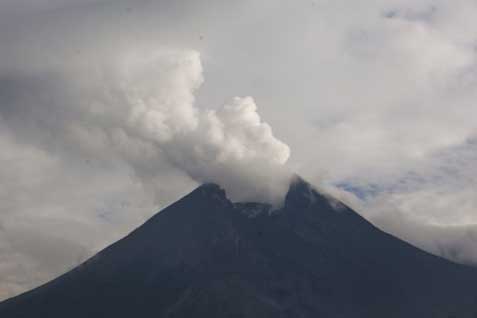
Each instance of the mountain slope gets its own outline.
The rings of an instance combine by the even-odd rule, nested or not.
[[[462,317],[477,318],[477,269],[459,265],[426,253],[379,230],[344,205],[329,199],[314,191],[309,184],[299,179],[291,185],[283,209],[270,213],[267,205],[255,203],[232,204],[218,186],[211,184],[204,185],[156,215],[142,226],[75,269],[45,285],[0,304],[0,318],[44,317],[59,318],[75,317],[258,317],[361,317],[365,318]]]

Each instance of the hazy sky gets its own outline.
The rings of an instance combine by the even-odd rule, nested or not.
[[[210,1],[95,0],[1,0],[0,5],[0,213],[0,299],[15,295],[62,273],[136,227],[162,207],[182,196],[201,182],[219,182],[234,200],[252,199],[279,202],[290,173],[296,172],[320,188],[341,198],[380,227],[434,253],[462,261],[477,262],[477,108],[474,104],[477,96],[477,2],[470,0],[441,1],[409,0]]]

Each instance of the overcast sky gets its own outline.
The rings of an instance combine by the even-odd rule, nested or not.
[[[475,104],[477,93],[477,3],[472,0],[365,0],[221,1],[83,0],[1,0],[0,13],[0,299],[10,297],[46,281],[72,267],[130,231],[166,205],[184,195],[202,182],[219,182],[233,200],[264,200],[279,204],[290,174],[295,172],[322,189],[342,199],[378,226],[427,250],[460,261],[477,263],[477,108]]]

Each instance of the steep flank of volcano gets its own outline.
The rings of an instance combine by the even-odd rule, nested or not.
[[[275,318],[285,317],[422,318],[477,317],[477,269],[459,265],[429,254],[379,230],[346,206],[317,192],[306,182],[298,178],[291,184],[282,209],[272,210],[269,205],[258,203],[231,203],[218,185],[205,184],[159,213],[123,239],[108,247],[80,266],[45,285],[0,304],[0,318],[46,317],[50,318],[149,317],[220,317]]]

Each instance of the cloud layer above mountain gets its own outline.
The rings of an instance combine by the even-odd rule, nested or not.
[[[461,260],[477,262],[475,243],[477,171],[474,164],[477,158],[476,55],[476,4],[470,0],[445,1],[439,0],[291,1],[139,1],[5,0],[0,3],[0,271],[0,299],[18,293],[66,270],[147,219],[154,211],[180,197],[201,182],[220,182],[232,198],[278,201],[292,170],[347,201],[374,223],[430,251]]]

